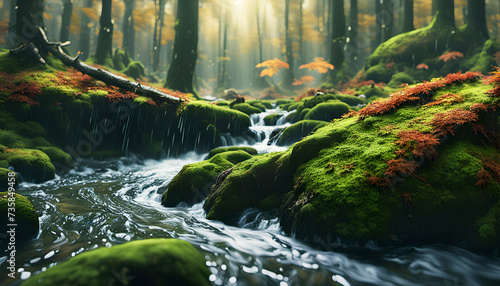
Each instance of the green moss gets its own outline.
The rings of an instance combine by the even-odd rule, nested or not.
[[[388,82],[391,78],[392,74],[390,70],[386,69],[386,68],[383,63],[380,63],[376,65],[371,67],[366,70],[366,80],[372,80],[375,82]]]
[[[215,182],[218,175],[222,172],[233,167],[233,165],[251,158],[250,154],[241,150],[236,151],[229,151],[217,154],[209,159],[209,160],[187,165],[184,166],[180,172],[172,180],[162,198],[162,205],[172,207],[177,205],[182,202],[192,203],[193,204],[202,201],[208,195],[210,188]]]
[[[16,238],[16,242],[22,242],[33,238],[37,235],[39,228],[39,222],[38,217],[34,208],[30,201],[25,197],[16,193],[14,194],[15,200],[15,222],[17,225],[15,236]],[[1,214],[0,223],[4,226],[11,222],[8,221],[8,208],[12,207],[14,206],[8,204],[13,202],[9,201],[10,195],[8,192],[0,192],[0,216]],[[2,244],[7,241],[8,240],[3,240]]]
[[[485,41],[483,48],[481,52],[477,54],[477,57],[471,58],[471,62],[475,62],[471,68],[469,63],[468,63],[471,71],[479,71],[483,73],[483,74],[487,74],[491,72],[493,68],[491,67],[496,65],[494,58],[494,54],[498,51],[500,47],[498,48],[495,47],[495,41],[492,39]]]
[[[208,278],[210,274],[203,257],[191,244],[185,241],[174,239],[147,239],[127,243],[109,248],[102,248],[82,253],[66,262],[50,268],[46,271],[32,277],[24,282],[24,286],[37,285],[107,285],[116,280],[118,275],[123,274],[124,281],[119,281],[128,285],[163,285],[167,284],[176,285],[210,285]]]
[[[73,165],[73,161],[71,155],[61,150],[60,148],[56,147],[46,147],[40,146],[35,148],[45,153],[50,159],[53,164],[57,163],[69,167]]]
[[[229,106],[231,102],[232,101],[224,100],[218,100],[220,101],[216,101],[216,104],[219,106]]]
[[[367,103],[363,100],[365,99],[350,95],[339,94],[335,94],[334,97],[334,98],[347,104],[351,106],[355,106]]]
[[[399,73],[394,74],[388,84],[388,86],[395,88],[399,88],[402,84],[412,84],[415,82],[414,81],[407,73],[401,72]]]
[[[37,183],[46,181],[55,178],[55,169],[48,156],[44,153],[38,150],[28,149],[4,149],[0,151],[0,160],[4,160],[8,162],[9,166],[13,166],[16,172],[20,173],[26,181],[32,181]]]
[[[326,103],[322,103],[317,105],[310,110],[304,117],[305,120],[319,120],[328,122],[334,119],[341,118],[341,116],[349,112],[350,108],[346,103],[340,102],[328,102]]]
[[[293,103],[294,101],[291,99],[277,99],[275,102],[276,106],[280,107],[282,109],[286,109],[282,107],[284,106],[284,105]]]
[[[282,117],[282,114],[274,113],[276,114],[271,114],[267,116],[264,118],[264,122],[266,126],[272,126],[276,125],[278,120]]]
[[[303,120],[288,127],[284,130],[282,134],[277,143],[277,145],[283,146],[292,144],[300,140],[312,132],[324,126],[328,125],[328,123],[323,121],[307,120]]]
[[[480,244],[485,246],[487,246],[483,248],[500,248],[500,200],[496,204],[491,207],[486,215],[476,220],[474,224],[474,228],[476,229]]]
[[[121,49],[117,49],[113,57],[113,65],[114,69],[119,71],[123,70],[127,67],[128,67],[132,60],[131,59],[127,53],[127,52]]]
[[[302,109],[299,115],[298,120],[301,121],[299,120],[304,120],[306,115],[307,115],[307,113],[312,109],[308,108],[303,108],[305,109]]]
[[[139,79],[145,76],[145,70],[144,66],[141,62],[137,61],[133,61],[125,68],[127,69],[123,70],[123,73],[135,79]]]
[[[249,100],[245,102],[249,104],[252,106],[257,108],[263,112],[265,112],[267,108],[271,109],[272,108],[272,104],[268,101],[254,100]]]
[[[231,107],[232,109],[240,111],[248,115],[250,115],[262,112],[261,110],[255,107],[254,107],[247,103],[237,103],[239,104],[235,104]]]
[[[245,152],[251,155],[255,155],[257,154],[257,150],[251,147],[219,147],[221,148],[217,148],[210,151],[207,159],[209,159],[220,153],[228,152],[232,151],[236,151],[240,150]]]

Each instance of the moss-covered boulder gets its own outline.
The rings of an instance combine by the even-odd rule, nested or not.
[[[394,74],[388,84],[388,86],[392,87],[393,88],[398,88],[403,84],[412,84],[415,82],[414,81],[407,73],[402,72]]]
[[[50,158],[51,162],[55,165],[56,163],[62,165],[60,166],[64,166],[71,167],[73,164],[73,160],[71,156],[67,153],[61,150],[60,148],[56,147],[48,147],[39,146],[39,147],[35,148],[43,152]]]
[[[257,154],[257,150],[251,147],[237,146],[233,147],[222,147],[211,150],[208,155],[207,159],[209,159],[213,157],[218,154],[228,152],[234,151],[238,151],[240,150],[245,152],[251,155],[255,155]]]
[[[117,49],[114,54],[112,60],[114,69],[119,71],[123,70],[128,67],[131,61],[132,61],[130,57],[127,52],[121,49]]]
[[[39,150],[29,149],[5,148],[0,150],[0,160],[5,160],[9,166],[13,166],[15,171],[21,174],[23,179],[30,182],[40,183],[55,178],[55,169],[50,159],[46,154]]]
[[[148,239],[130,242],[108,248],[101,248],[83,253],[65,262],[50,268],[46,271],[31,277],[22,284],[26,286],[35,285],[107,285],[120,283],[130,285],[210,285],[209,278],[210,272],[206,266],[204,257],[188,242],[175,239]]]
[[[16,193],[0,192],[0,220],[1,226],[0,231],[5,234],[9,228],[7,224],[14,223],[18,225],[15,228],[15,234],[16,242],[23,242],[34,238],[38,234],[39,226],[39,222],[37,214],[31,202],[25,197]],[[9,221],[8,213],[15,214],[11,217],[16,221]],[[9,239],[2,239],[2,244],[7,243]],[[15,213],[8,209],[14,207],[15,209]]]
[[[274,113],[276,114],[271,114],[267,116],[264,118],[264,122],[266,126],[272,126],[276,125],[278,121],[283,115],[282,114]]]
[[[0,192],[7,191],[9,187],[13,187],[16,190],[19,183],[19,179],[16,173],[8,169],[8,162],[4,161],[0,161]],[[14,174],[14,176],[13,176],[9,174]],[[14,179],[10,178],[13,177]]]
[[[137,61],[132,61],[123,71],[123,73],[135,79],[139,79],[145,76],[145,70],[144,66],[141,62]]]
[[[301,140],[304,137],[315,131],[320,128],[327,125],[328,123],[323,121],[313,120],[304,120],[296,123],[288,127],[282,132],[281,136],[277,142],[277,145],[283,146],[289,145]]]
[[[351,107],[345,103],[338,101],[340,102],[328,102],[319,104],[312,108],[304,117],[305,120],[316,120],[325,121],[329,122],[335,119],[341,118],[344,114],[348,113]]]
[[[208,160],[184,166],[180,172],[175,176],[169,184],[166,191],[162,197],[162,205],[169,207],[175,206],[182,202],[194,204],[204,200],[208,194],[211,187],[216,181],[218,175],[222,172],[232,167],[236,164],[251,158],[250,154],[241,150],[236,151],[230,151],[217,154]]]
[[[232,109],[240,111],[248,115],[250,115],[263,112],[262,111],[262,110],[247,103],[239,103],[231,106]],[[265,111],[265,108],[264,109]]]
[[[357,115],[327,124],[291,147],[287,151],[258,156],[234,166],[231,173],[214,186],[204,205],[208,218],[234,223],[247,207],[277,207],[281,225],[286,232],[295,234],[298,238],[328,240],[336,236],[363,243],[373,239],[381,245],[400,245],[416,243],[446,243],[477,251],[492,251],[500,248],[500,159],[498,98],[484,94],[491,87],[474,81],[475,74],[455,74],[441,80],[412,87],[384,101],[379,101],[360,110]]]

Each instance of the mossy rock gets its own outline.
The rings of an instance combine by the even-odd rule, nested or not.
[[[231,107],[232,109],[240,111],[248,115],[250,115],[263,112],[260,109],[250,105],[251,104],[245,103],[237,103],[239,104],[235,104]]]
[[[117,282],[117,275],[123,275],[121,283],[128,285],[210,285],[209,278],[210,272],[206,266],[204,257],[188,242],[176,239],[145,239],[126,243],[108,248],[101,248],[85,252],[45,271],[31,277],[22,284],[23,286],[38,285],[108,285]]]
[[[336,94],[335,93],[334,98],[351,106],[356,106],[361,105],[366,103],[366,101],[362,98],[356,96],[343,94]]]
[[[272,108],[272,105],[268,102],[266,102],[258,100],[249,100],[245,102],[249,104],[252,106],[257,108],[263,112],[265,112],[267,108]]]
[[[52,163],[55,165],[56,163],[69,168],[69,167],[73,166],[73,161],[71,155],[61,150],[60,148],[56,147],[44,147],[40,146],[35,149],[37,149],[43,152],[48,155]]]
[[[379,64],[371,67],[366,70],[365,80],[372,80],[375,82],[386,82],[386,83],[391,79],[392,73],[390,70],[386,69],[386,68],[383,63]]]
[[[145,70],[144,66],[141,62],[137,61],[133,61],[125,68],[127,69],[123,70],[123,73],[135,79],[139,79],[145,76]]]
[[[34,238],[38,234],[39,226],[39,222],[37,214],[31,202],[25,197],[16,193],[14,194],[14,198],[13,200],[9,192],[0,192],[0,213],[1,217],[0,220],[1,226],[0,230],[4,235],[9,229],[8,224],[13,222],[8,221],[8,209],[13,206],[8,205],[14,200],[15,200],[15,224],[17,224],[15,234],[16,242],[23,242]],[[7,240],[2,239],[2,244],[7,243]]]
[[[299,122],[300,120],[304,120],[306,115],[307,115],[307,113],[312,109],[310,108],[304,108],[300,113],[298,117]]]
[[[275,101],[275,105],[283,109],[282,106],[288,104],[292,103],[294,101],[291,99],[278,99]]]
[[[55,178],[55,169],[50,159],[46,154],[39,150],[29,149],[4,149],[0,151],[0,160],[6,160],[10,166],[14,167],[15,171],[21,174],[23,179],[30,182],[40,183]]]
[[[495,61],[494,56],[496,52],[500,51],[500,43],[496,45],[494,39],[488,39],[484,44],[482,51],[478,53],[476,57],[471,57],[471,62],[474,62],[473,66],[469,68],[472,71],[479,71],[483,73],[483,74],[487,74],[491,72],[493,66],[497,66]]]
[[[211,150],[208,155],[207,159],[209,159],[213,157],[218,154],[226,152],[237,151],[241,150],[251,155],[255,155],[257,154],[257,150],[251,147],[239,147],[235,146],[237,147],[222,147]]]
[[[16,173],[6,168],[10,167],[8,165],[8,161],[0,161],[0,192],[7,191],[9,187],[13,187],[16,190],[19,183],[19,179]],[[10,176],[9,177],[10,172],[14,174],[14,176]],[[13,186],[12,183],[9,186],[9,182],[13,182]],[[11,180],[11,177],[15,178]]]
[[[264,122],[266,126],[275,126],[280,118],[284,115],[276,113],[275,114],[271,114],[267,116],[264,118]]]
[[[113,57],[113,63],[114,69],[119,71],[123,70],[128,67],[132,60],[131,59],[127,53],[127,52],[121,49],[117,49]]]
[[[341,118],[344,114],[348,113],[351,107],[345,103],[341,102],[327,102],[323,103],[317,105],[310,110],[304,117],[305,120],[316,120],[325,121],[329,122],[335,119]]]
[[[281,135],[276,145],[283,146],[289,145],[301,140],[304,137],[320,128],[329,124],[329,123],[323,121],[311,120],[304,120],[296,123],[286,128]]]
[[[399,73],[394,74],[388,84],[388,86],[395,88],[399,88],[402,84],[412,84],[415,82],[414,81],[407,73],[401,72]]]
[[[209,193],[210,188],[215,182],[220,173],[234,166],[234,164],[250,159],[251,155],[245,151],[240,150],[236,151],[230,151],[217,154],[208,160],[184,166],[180,172],[170,182],[166,191],[162,197],[162,205],[169,207],[175,206],[182,202],[194,204],[204,200]]]
[[[20,135],[24,137],[32,138],[37,137],[46,137],[47,135],[46,131],[44,127],[38,123],[33,121],[25,121],[27,122],[17,124],[15,131]]]

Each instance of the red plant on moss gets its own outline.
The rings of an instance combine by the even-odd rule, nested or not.
[[[483,186],[489,183],[491,183],[491,175],[487,170],[483,169],[481,169],[477,174],[477,183],[474,185],[479,186]]]
[[[394,143],[401,147],[399,154],[402,155],[408,155],[409,152],[416,157],[426,157],[430,159],[437,157],[436,147],[439,145],[439,139],[431,134],[425,134],[419,131],[415,130],[403,130],[398,133],[398,140]]]
[[[430,67],[426,64],[422,63],[416,66],[418,67],[415,68],[419,69],[423,69],[428,70],[429,68]]]
[[[35,100],[37,96],[42,94],[42,89],[33,82],[23,82],[19,84],[12,90],[11,89],[11,93],[8,98],[10,101],[24,102],[32,106],[36,105],[40,105],[38,101]]]
[[[384,65],[387,70],[388,68],[388,70],[393,68],[395,67],[395,63],[394,62],[391,62],[387,63]]]
[[[447,93],[443,94],[436,100],[425,105],[425,106],[429,107],[438,105],[446,103],[446,104],[450,104],[462,102],[464,101],[464,99],[461,95],[457,94],[450,93]]]
[[[378,188],[383,188],[387,187],[388,183],[386,178],[383,177],[371,176],[368,180],[370,184],[370,185],[374,186]]]
[[[482,158],[482,162],[484,167],[477,173],[477,177],[478,181],[477,180],[476,186],[483,186],[489,183],[493,180],[497,181],[496,182],[500,183],[500,164],[497,160],[489,158]]]
[[[97,86],[94,83],[94,79],[90,76],[82,73],[74,69],[68,69],[67,73],[62,72],[58,72],[56,82],[58,85],[62,85],[75,86],[80,88],[82,92],[88,92],[92,88]]]
[[[117,88],[118,87],[112,86],[107,86],[100,89],[107,91],[109,93],[105,96],[111,101],[114,102],[118,102],[122,100],[123,99],[133,99],[137,97],[138,97],[138,95],[134,93],[127,91],[122,91]]]
[[[439,57],[439,60],[441,60],[445,62],[449,62],[448,61],[453,59],[454,60],[458,60],[456,59],[461,58],[465,56],[460,52],[456,51],[452,51],[444,54]]]
[[[149,99],[145,102],[148,104],[153,106],[157,106],[157,104],[154,100],[150,99]]]
[[[492,76],[491,79],[489,79],[487,83],[490,84],[492,84],[494,88],[490,90],[486,91],[486,95],[487,94],[492,97],[500,97],[500,67],[495,67],[495,71],[491,72]]]
[[[472,123],[478,120],[478,116],[476,113],[458,108],[458,109],[451,110],[443,113],[437,113],[431,121],[430,123],[434,128],[434,134],[437,136],[445,136],[449,134],[454,135],[455,131],[455,128],[464,124]]]
[[[396,159],[387,161],[388,165],[388,166],[385,172],[385,175],[390,178],[392,178],[398,175],[399,174],[406,175],[410,175],[414,174],[414,173],[418,167],[418,165],[416,162],[403,158],[400,158]]]
[[[444,84],[449,85],[460,83],[475,81],[483,76],[480,72],[467,72],[462,74],[462,72],[457,72],[459,73],[449,74],[444,78]]]
[[[479,113],[482,112],[486,113],[490,111],[488,110],[492,110],[495,111],[497,106],[490,104],[479,103],[475,103],[471,105],[470,110],[471,111],[475,113]]]

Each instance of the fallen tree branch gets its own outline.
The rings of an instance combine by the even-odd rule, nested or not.
[[[45,65],[45,61],[41,55],[39,49],[43,49],[57,58],[64,64],[72,67],[83,73],[88,75],[109,85],[115,86],[123,90],[133,92],[139,95],[151,98],[156,101],[163,102],[176,105],[180,103],[184,100],[162,92],[153,88],[134,82],[104,70],[93,67],[84,63],[79,60],[79,55],[76,57],[72,57],[66,54],[62,49],[63,46],[69,45],[69,42],[62,43],[56,42],[49,42],[44,31],[41,27],[38,27],[41,38],[41,43],[35,43],[31,42],[18,48],[10,50],[10,53],[15,56],[18,56],[24,53],[27,53],[39,62]]]

